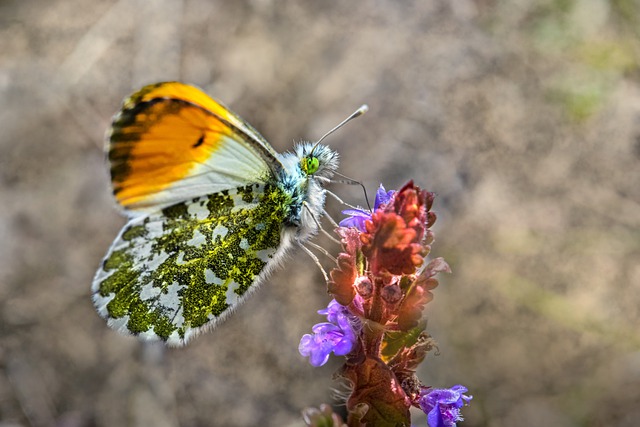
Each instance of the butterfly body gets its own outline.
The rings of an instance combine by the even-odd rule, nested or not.
[[[108,139],[108,150],[114,195],[130,219],[112,245],[94,279],[92,288],[94,303],[98,312],[114,329],[150,340],[161,340],[170,345],[182,345],[199,332],[224,320],[282,261],[288,249],[307,240],[317,233],[319,218],[323,215],[325,196],[321,183],[332,176],[338,166],[337,154],[324,145],[305,143],[299,144],[293,153],[279,154],[248,124],[194,87],[172,82],[145,87],[124,101],[122,111],[115,117]]]

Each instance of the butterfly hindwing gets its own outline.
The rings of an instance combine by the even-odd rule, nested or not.
[[[232,112],[195,87],[177,82],[167,82],[146,86],[125,100],[121,110],[114,118],[108,137],[108,151],[114,195],[122,207],[131,212],[149,212],[205,194],[210,194],[256,182],[266,182],[281,166],[273,149],[258,132]]]
[[[284,192],[272,184],[255,183],[182,202],[145,217],[133,218],[123,229],[109,251],[93,282],[94,302],[100,314],[116,329],[150,339],[160,339],[172,345],[181,345],[202,328],[220,321],[251,291],[270,268],[269,263],[283,251],[286,242],[281,241],[283,224],[290,201]]]

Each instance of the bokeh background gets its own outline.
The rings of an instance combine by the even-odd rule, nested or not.
[[[428,307],[429,330],[439,344],[440,354],[429,358],[418,372],[424,383],[442,387],[465,383],[475,400],[464,412],[467,426],[640,426],[640,2],[633,0],[488,0],[378,1],[50,0],[0,0],[0,427],[162,426],[302,426],[301,409],[327,402],[334,404],[331,376],[341,363],[338,357],[322,368],[313,368],[296,352],[300,337],[322,318],[314,312],[329,302],[319,271],[303,253],[293,253],[285,266],[223,326],[179,350],[145,345],[109,330],[91,306],[89,287],[96,267],[124,221],[113,206],[103,154],[103,135],[122,98],[143,84],[174,78],[197,84],[247,119],[280,151],[290,149],[294,140],[317,138],[366,101],[371,111],[330,138],[329,143],[342,154],[342,172],[365,183],[371,196],[379,183],[396,189],[409,179],[438,194],[434,210],[439,214],[433,255],[447,258],[454,272],[443,279]],[[364,203],[360,189],[334,185],[333,190],[351,203]],[[341,206],[331,202],[328,209],[338,218]],[[427,425],[418,413],[413,425]],[[333,253],[339,248],[319,239]]]

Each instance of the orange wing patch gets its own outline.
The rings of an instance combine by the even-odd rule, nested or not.
[[[149,85],[144,87],[125,100],[123,105],[123,109],[130,109],[143,102],[146,102],[161,98],[168,99],[182,100],[198,106],[227,121],[233,121],[232,117],[235,116],[228,109],[221,105],[199,89],[193,86],[178,82],[165,82]]]
[[[219,191],[226,188],[232,188],[270,168],[266,165],[272,161],[271,149],[257,132],[226,108],[195,87],[176,82],[170,82],[146,86],[125,100],[121,111],[114,119],[109,137],[108,157],[111,165],[111,174],[114,194],[118,202],[127,209],[140,209],[202,195],[202,191]],[[207,172],[211,174],[207,177],[201,176]],[[245,162],[239,168],[238,162]],[[180,192],[174,190],[177,186]]]
[[[174,100],[160,99],[140,104],[135,108],[123,111],[119,119],[114,122],[109,156],[114,193],[119,202],[126,207],[162,190],[179,180],[185,178],[196,165],[205,162],[212,154],[219,144],[222,135],[231,135],[231,130],[221,122],[213,119],[211,115],[198,107]]]

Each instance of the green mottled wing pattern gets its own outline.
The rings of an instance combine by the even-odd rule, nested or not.
[[[160,339],[171,345],[182,345],[201,329],[222,320],[257,284],[268,269],[267,265],[285,249],[282,240],[283,224],[292,201],[283,191],[273,184],[256,183],[179,203],[145,217],[135,218],[125,226],[109,251],[95,277],[92,288],[94,302],[99,313],[116,329],[149,339]]]

